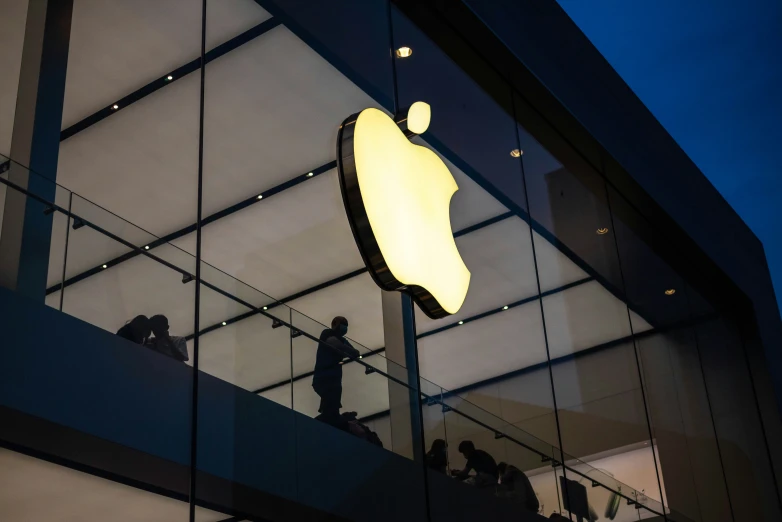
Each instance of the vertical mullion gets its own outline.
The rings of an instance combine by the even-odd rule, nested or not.
[[[638,345],[636,341],[632,319],[628,302],[627,286],[625,280],[621,257],[616,232],[617,229],[614,220],[613,212],[611,206],[611,198],[607,183],[603,177],[603,184],[605,191],[606,203],[608,210],[612,233],[620,276],[626,311],[633,344],[633,349],[636,365],[647,427],[657,479],[663,518],[667,521],[669,520],[662,489],[661,472],[656,453],[652,428],[651,416],[649,410],[646,394],[646,389]],[[605,172],[604,159],[601,157],[602,169]]]
[[[528,192],[524,168],[523,153],[519,158],[520,173],[522,178],[522,185],[524,192],[524,199],[527,211],[530,221],[528,224],[530,244],[532,251],[534,265],[539,306],[540,309],[546,354],[555,418],[560,457],[562,468],[563,477],[567,480],[567,475],[561,429],[558,413],[558,409],[549,346],[541,286],[533,233],[531,223],[533,219],[529,201]],[[516,113],[516,95],[512,88],[510,88],[511,102],[514,115],[514,126],[516,143],[520,151],[522,151]],[[568,492],[566,488],[563,494],[567,496]],[[552,467],[556,469],[554,462],[552,462]],[[572,516],[569,511],[569,517],[572,521]],[[555,482],[558,481],[554,472]]]
[[[196,238],[195,296],[194,318],[193,359],[191,410],[191,444],[190,465],[189,522],[195,522],[197,462],[197,436],[199,376],[200,303],[202,244],[202,215],[203,181],[204,120],[206,34],[206,24],[207,0],[202,0],[202,13],[200,64],[199,132],[198,145],[197,203]]]

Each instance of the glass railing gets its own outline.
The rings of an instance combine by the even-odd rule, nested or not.
[[[175,357],[192,366],[196,320],[194,282],[198,266],[202,285],[198,314],[199,370],[310,417],[318,417],[321,399],[310,384],[320,337],[326,326],[205,262],[198,263],[192,253],[126,221],[115,214],[11,162],[11,169],[0,174],[0,188],[6,205],[16,197],[51,219],[51,242],[46,304],[113,333],[135,316],[166,315],[170,335],[184,338],[187,354],[183,357],[160,348],[161,356]],[[379,349],[372,350],[353,340],[349,340],[360,356],[344,358],[340,364],[343,375],[341,411],[357,413],[342,419],[339,428],[403,456],[413,455],[409,448],[393,446],[389,400],[390,390],[395,387],[421,394],[424,445],[433,449],[430,481],[450,480],[452,470],[464,468],[465,460],[458,450],[460,442],[468,440],[506,465],[503,484],[482,476],[458,477],[513,504],[545,515],[587,508],[584,518],[626,521],[665,515],[674,520],[687,520],[666,510],[662,504],[605,472],[569,455],[502,418],[423,378],[417,383],[407,383],[405,367],[387,359]],[[519,473],[528,476],[535,498],[524,488]],[[452,497],[437,498],[437,486],[430,490],[434,502],[453,502]]]

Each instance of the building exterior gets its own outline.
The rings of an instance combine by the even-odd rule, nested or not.
[[[506,517],[535,521],[559,512],[572,520],[772,521],[782,519],[780,318],[761,244],[553,0],[419,1],[184,0],[177,2],[6,0],[1,5],[0,154],[0,318],[5,336],[0,348],[0,516],[4,520],[453,520]],[[467,297],[457,313],[433,320],[396,293],[379,290],[355,244],[337,177],[337,134],[343,120],[368,107],[396,116],[419,100],[431,106],[431,124],[411,142],[434,151],[460,187],[450,202],[450,222],[458,250],[471,275]],[[376,434],[383,447],[317,420],[320,398],[311,385],[319,339],[336,315],[348,318],[348,337],[361,356],[342,361],[342,409]],[[424,454],[438,439],[446,442],[447,469],[466,466],[459,445],[465,440],[529,476],[539,513],[524,508],[507,483],[479,489],[427,468]],[[115,335],[135,317],[161,315],[187,348],[186,362],[141,345],[149,333]]]

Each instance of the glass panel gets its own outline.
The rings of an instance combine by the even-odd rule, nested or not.
[[[682,514],[692,519],[731,520],[731,503],[727,493],[721,461],[720,446],[715,435],[709,396],[702,371],[701,347],[696,336],[697,324],[690,309],[687,288],[681,277],[651,249],[636,231],[646,232],[648,237],[655,237],[646,223],[611,187],[609,192],[617,243],[627,290],[627,301],[630,309],[636,348],[641,362],[647,403],[655,437],[655,447],[659,454],[661,481],[666,486],[659,493],[645,490],[650,499],[660,500],[660,493]]]
[[[367,275],[355,272],[363,267],[344,211],[336,170],[336,137],[339,124],[350,115],[368,107],[383,107],[373,96],[389,88],[381,83],[390,76],[385,2],[346,2],[336,5],[287,1],[271,2],[212,2],[207,5],[207,40],[216,44],[220,53],[207,56],[204,123],[203,260],[325,325],[337,314],[349,319],[353,338],[376,349],[382,346],[381,314]],[[367,37],[360,46],[346,45],[357,37],[356,30]],[[191,234],[181,239],[192,247],[195,241]],[[362,90],[368,83],[379,88]]]
[[[260,501],[260,491],[295,499],[296,446],[291,398],[292,359],[291,310],[258,291],[209,265],[201,263],[201,278],[199,353],[198,452],[197,503],[208,505],[217,505],[231,513],[246,513],[253,516],[264,516],[269,508]],[[274,468],[274,473],[263,472]]]
[[[604,184],[600,176],[583,164],[563,165],[526,132],[519,127],[520,146],[529,201],[529,213],[541,292],[547,344],[557,408],[557,420],[564,453],[588,462],[612,458],[605,478],[608,483],[614,480],[608,473],[621,475],[622,479],[640,490],[650,476],[660,499],[656,470],[639,371],[632,334],[652,328],[644,320],[627,309]],[[578,474],[573,475],[566,469],[563,474],[567,480],[579,480]],[[629,518],[638,517],[634,508]]]
[[[194,261],[186,255],[173,256],[165,254],[176,250],[169,245],[149,250],[142,248],[156,241],[154,236],[75,194],[71,206],[73,216],[69,237],[66,266],[66,282],[63,311],[104,329],[115,332],[137,316],[165,315],[171,336],[190,337],[193,327],[194,287],[183,282],[183,273],[193,271]],[[167,262],[167,257],[177,261],[179,265]]]
[[[496,187],[495,197],[500,197],[503,204],[516,210],[525,208],[523,182],[519,173],[518,160],[510,153],[517,148],[514,122],[512,116],[512,102],[509,87],[505,99],[498,100],[491,97],[414,24],[392,4],[393,43],[396,48],[407,47],[413,51],[408,57],[395,59],[399,108],[405,108],[417,101],[424,101],[431,106],[431,123],[421,138],[449,161],[459,171],[488,187],[487,181]],[[505,83],[491,76],[493,71],[487,70],[485,80]],[[486,208],[476,208],[474,212],[486,211]],[[459,184],[459,173],[454,173]]]
[[[131,10],[120,0],[112,0],[94,5],[83,1],[74,2],[63,114],[63,134],[59,154],[58,183],[160,237],[164,237],[195,223],[197,206],[200,76],[197,72],[202,26],[200,0],[187,0],[168,7],[161,4],[133,5]]]
[[[761,519],[772,520],[781,518],[779,505],[775,496],[774,477],[768,455],[768,442],[775,445],[776,441],[766,441],[754,396],[754,387],[747,363],[747,357],[738,326],[730,318],[718,313],[712,313],[696,324],[695,330],[702,357],[703,373],[710,401],[712,416],[732,509],[736,519]]]
[[[25,476],[21,483],[44,482],[67,495],[51,505],[80,516],[97,516],[108,508],[97,497],[112,497],[112,510],[124,502],[141,518],[153,508],[172,516],[187,512],[187,504],[167,497],[180,498],[185,494],[188,472],[183,467],[190,455],[191,370],[181,363],[191,354],[185,336],[178,330],[186,324],[180,319],[193,311],[192,295],[169,296],[182,286],[179,272],[142,253],[126,264],[107,264],[92,276],[71,283],[64,292],[60,291],[63,270],[68,273],[67,259],[77,266],[130,250],[130,243],[107,230],[114,229],[126,236],[137,230],[59,186],[48,192],[55,196],[52,204],[5,184],[6,192],[28,198],[26,210],[53,219],[54,236],[50,244],[48,304],[84,321],[77,321],[65,315],[33,308],[37,303],[19,300],[22,320],[9,319],[21,329],[10,336],[8,348],[14,357],[3,360],[4,382],[13,393],[4,395],[5,405],[16,410],[14,423],[22,434],[34,429],[52,436],[12,441],[26,450],[75,468],[113,477],[132,477],[167,495],[137,494],[114,482],[34,459],[10,457],[15,477]],[[22,503],[17,505],[25,517],[46,516],[41,507]],[[28,185],[40,188],[43,182],[31,172]],[[90,447],[90,451],[72,451],[80,447]],[[92,325],[108,330],[110,334],[95,329]],[[35,348],[24,344],[34,339]],[[170,316],[151,317],[157,312]]]

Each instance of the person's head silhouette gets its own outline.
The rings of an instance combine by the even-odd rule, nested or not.
[[[443,452],[446,450],[446,441],[442,439],[435,439],[432,443],[430,450],[432,453],[436,453]]]
[[[473,442],[468,440],[464,440],[459,445],[458,450],[465,458],[469,459],[475,451],[475,447]]]
[[[138,315],[130,321],[127,324],[129,330],[133,341],[139,343],[143,343],[145,339],[149,337],[151,332],[151,326],[150,319],[143,315]]]
[[[169,329],[169,325],[167,317],[163,315],[160,314],[152,316],[149,320],[151,330],[157,338],[164,337],[168,336]]]
[[[346,318],[342,316],[335,316],[331,323],[331,329],[338,333],[338,334],[342,336],[346,335],[348,328],[348,322]]]

